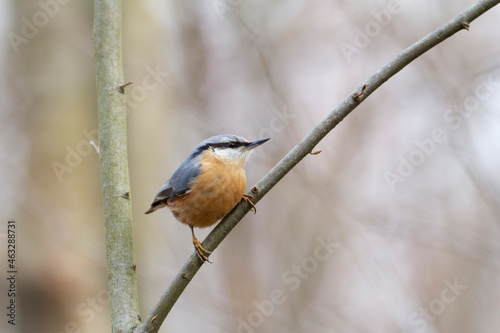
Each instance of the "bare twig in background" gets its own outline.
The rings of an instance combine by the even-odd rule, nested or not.
[[[139,312],[134,257],[131,201],[129,196],[130,188],[127,155],[126,128],[126,108],[124,95],[117,90],[124,82],[121,49],[121,0],[95,0],[94,40],[96,63],[97,89],[98,97],[100,138],[99,149],[102,185],[105,226],[105,233],[112,331],[117,332],[130,332],[140,324],[138,317]]]
[[[306,156],[311,153],[314,147],[342,120],[374,91],[390,78],[421,55],[446,39],[463,29],[469,30],[472,21],[499,3],[500,0],[483,0],[476,3],[450,21],[440,27],[404,51],[373,75],[365,82],[357,88],[335,109],[322,121],[300,142],[270,171],[252,188],[252,194],[257,202],[296,165]],[[168,289],[162,296],[143,324],[136,332],[144,333],[149,332],[157,332],[162,323],[177,300],[203,263],[194,253],[185,264]],[[240,203],[219,223],[203,242],[203,247],[209,251],[213,251],[246,214],[251,208],[249,204]]]

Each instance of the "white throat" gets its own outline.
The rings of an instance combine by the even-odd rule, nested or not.
[[[250,155],[252,151],[253,150],[247,150],[246,147],[240,147],[235,149],[233,148],[215,148],[214,151],[215,154],[220,157],[229,160],[234,161],[244,159],[242,160],[246,161]]]

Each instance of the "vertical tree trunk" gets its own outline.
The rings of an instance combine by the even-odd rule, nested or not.
[[[96,71],[99,117],[100,142],[99,147],[105,226],[105,234],[112,332],[130,332],[140,324],[138,317],[139,313],[137,291],[132,229],[132,218],[127,153],[126,124],[126,111],[125,96],[121,87],[123,83],[123,76],[121,34],[121,0],[95,0],[94,42],[96,61]]]

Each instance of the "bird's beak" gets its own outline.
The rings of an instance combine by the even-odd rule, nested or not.
[[[246,146],[247,150],[250,150],[259,146],[263,144],[269,140],[271,139],[269,138],[264,139],[258,140],[251,142]]]

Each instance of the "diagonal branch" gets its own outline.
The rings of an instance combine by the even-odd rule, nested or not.
[[[499,3],[500,0],[480,0],[453,19],[426,36],[416,43],[405,50],[373,75],[352,93],[305,137],[277,164],[253,187],[251,193],[258,201],[268,192],[296,165],[313,150],[316,145],[351,112],[363,101],[386,81],[424,53],[453,35],[463,29],[468,30],[472,21]],[[150,333],[157,332],[162,323],[177,300],[203,263],[194,253],[187,261],[170,286],[160,299],[143,324],[136,332],[141,333]],[[203,242],[203,247],[210,251],[214,250],[246,214],[251,208],[247,203],[240,203],[219,223]]]

